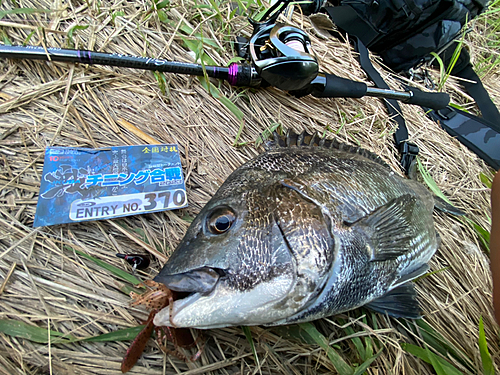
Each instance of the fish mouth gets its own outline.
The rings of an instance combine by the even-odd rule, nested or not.
[[[194,303],[202,297],[208,295],[213,291],[220,279],[225,276],[225,270],[208,267],[203,267],[186,272],[170,275],[160,274],[154,278],[154,281],[164,284],[169,290],[173,291],[174,300],[172,308],[173,315],[170,317],[170,308],[165,308],[158,313],[158,317],[167,314],[166,319],[162,318],[162,322],[158,322],[154,325],[161,326],[181,327],[173,321],[175,314],[187,306]],[[155,316],[155,321],[159,320]]]
[[[239,291],[231,288],[222,270],[204,267],[184,274],[173,275],[155,280],[161,282],[166,281],[165,286],[175,291],[176,297],[172,306],[163,309],[157,313],[153,321],[156,326],[166,326],[178,328],[186,328],[209,329],[241,325],[256,325],[265,324],[274,321],[277,317],[269,307],[282,300],[286,297],[295,281],[293,275],[281,275],[266,282],[260,283],[248,291]]]

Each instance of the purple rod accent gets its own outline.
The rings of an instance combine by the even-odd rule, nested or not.
[[[228,74],[228,81],[230,85],[235,86],[237,83],[238,66],[236,63],[232,63],[229,67]]]
[[[77,57],[81,63],[89,64],[92,65],[91,53],[90,51],[82,50],[77,50]]]

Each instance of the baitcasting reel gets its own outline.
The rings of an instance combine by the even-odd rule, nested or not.
[[[238,37],[239,56],[251,62],[258,76],[267,84],[285,91],[301,90],[308,86],[316,77],[319,72],[319,65],[312,49],[309,37],[305,32],[297,28],[278,23],[258,23],[250,20],[254,28],[254,32],[249,42]]]

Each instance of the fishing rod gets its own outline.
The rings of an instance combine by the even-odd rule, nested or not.
[[[317,97],[343,97],[358,98],[369,96],[397,100],[438,110],[446,107],[449,102],[449,95],[445,93],[437,93],[423,92],[416,88],[409,88],[405,91],[399,91],[369,87],[365,83],[346,79],[335,75],[320,72],[318,61],[312,49],[309,36],[301,29],[276,22],[277,18],[289,1],[275,3],[263,17],[267,21],[259,22],[249,19],[254,29],[250,39],[237,38],[238,53],[245,61],[241,63],[232,63],[228,67],[218,66],[204,66],[200,64],[171,61],[149,57],[145,57],[80,50],[31,46],[16,46],[0,45],[0,58],[25,59],[113,66],[197,76],[206,76],[227,81],[230,85],[248,87],[271,86],[278,88],[298,97],[310,95]]]

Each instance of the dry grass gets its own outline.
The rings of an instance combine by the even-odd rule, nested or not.
[[[130,298],[120,290],[124,283],[68,249],[66,245],[127,270],[128,265],[113,256],[115,252],[142,252],[154,248],[168,256],[182,237],[189,224],[183,217],[194,217],[232,170],[258,153],[253,143],[261,132],[275,122],[286,128],[324,132],[346,142],[360,145],[380,155],[398,172],[398,160],[392,140],[393,124],[377,99],[297,99],[272,88],[254,90],[234,89],[223,83],[219,88],[244,114],[244,127],[239,142],[249,142],[242,147],[233,147],[241,123],[221,102],[208,95],[196,78],[167,74],[168,92],[163,96],[152,73],[126,69],[56,63],[0,60],[0,176],[0,281],[6,285],[0,296],[0,318],[14,319],[80,337],[93,336],[136,325],[148,315],[142,309],[128,306]],[[43,164],[44,149],[49,145],[91,147],[143,144],[149,140],[180,145],[190,205],[188,209],[118,219],[37,229],[32,228]],[[234,56],[227,41],[236,34],[251,32],[243,16],[221,21],[187,1],[173,0],[167,13],[171,25],[160,22],[155,11],[146,17],[151,7],[150,1],[63,1],[19,0],[19,7],[53,10],[48,14],[10,15],[0,21],[0,32],[15,44],[21,44],[31,34],[30,44],[67,47],[69,29],[75,25],[90,25],[86,30],[74,30],[73,39],[78,48],[191,61],[180,37],[181,19],[206,38],[215,38],[222,47],[205,51],[221,66]],[[500,364],[497,330],[492,311],[489,263],[472,228],[449,216],[436,214],[436,225],[442,237],[442,246],[432,261],[432,270],[448,268],[417,283],[428,321],[443,336],[466,353],[480,373],[481,363],[477,342],[479,318],[483,316],[490,350],[497,368]],[[205,332],[206,347],[200,360],[189,364],[163,354],[152,340],[132,374],[208,373],[219,374],[298,374],[331,373],[335,371],[325,352],[314,345],[298,344],[268,329],[252,327],[261,366],[257,368],[250,346],[239,327]],[[479,181],[479,173],[491,173],[483,162],[425,117],[420,108],[402,105],[413,142],[418,144],[422,161],[445,194],[474,220],[489,230],[489,190]],[[129,342],[104,343],[40,344],[0,334],[0,374],[117,374]],[[404,331],[398,322],[377,315],[378,327],[364,325],[361,310],[340,317],[362,336],[372,336],[383,352],[367,372],[373,374],[431,374],[431,367],[400,349]],[[353,79],[366,79],[348,44],[335,40],[312,39],[323,70]],[[336,317],[318,322],[317,328],[338,345],[346,359],[359,363],[352,344]],[[491,71],[484,80],[496,102],[500,104],[497,75]],[[141,278],[151,278],[160,270],[164,259],[158,258]],[[458,102],[468,101],[451,80],[446,87]],[[296,16],[296,23],[311,33],[307,19]],[[220,10],[225,18],[229,13],[227,3]],[[386,77],[391,86],[398,87],[393,77]],[[1,8],[11,9],[12,3],[4,1]],[[131,132],[127,122],[142,132]],[[111,17],[116,11],[124,11],[123,16]]]

